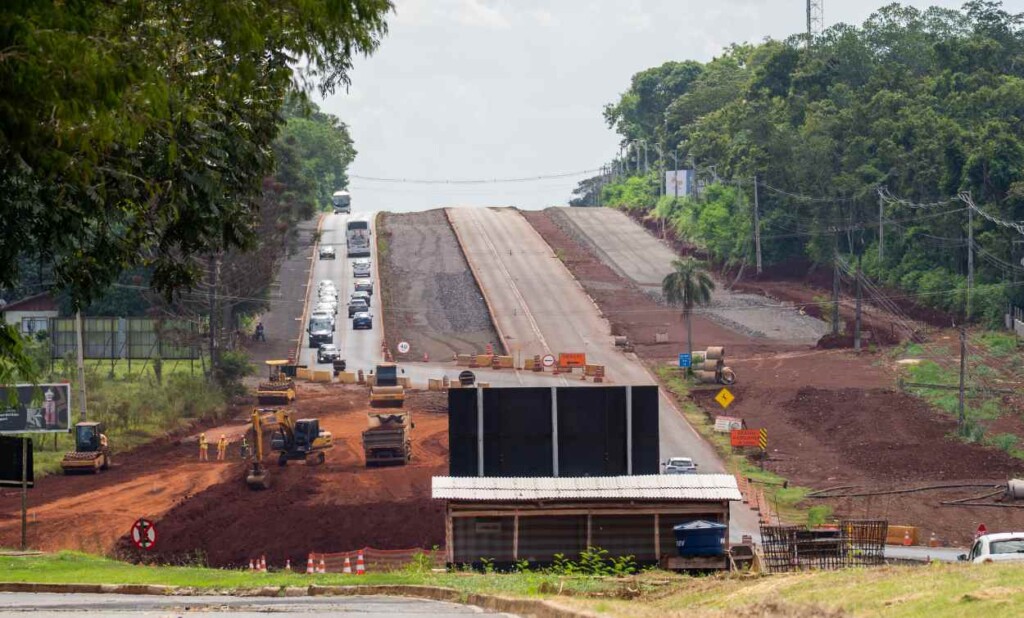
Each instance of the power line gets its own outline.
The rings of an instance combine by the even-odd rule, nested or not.
[[[569,178],[603,171],[603,167],[570,172],[525,177],[478,179],[419,179],[374,177],[349,174],[349,178],[366,181],[402,184],[445,185],[472,185],[531,182],[544,180]]]

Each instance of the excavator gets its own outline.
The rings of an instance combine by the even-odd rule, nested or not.
[[[252,489],[267,489],[269,485],[268,472],[262,461],[264,427],[277,426],[271,437],[270,450],[278,452],[278,466],[285,466],[289,460],[302,460],[309,464],[322,464],[325,460],[325,452],[333,447],[333,437],[331,432],[319,429],[319,420],[315,418],[294,419],[291,411],[275,408],[257,408],[252,411],[252,424],[254,435],[254,448],[250,458],[251,462],[246,478],[247,485]]]

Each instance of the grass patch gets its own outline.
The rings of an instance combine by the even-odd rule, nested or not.
[[[1006,357],[1019,352],[1019,345],[1016,334],[993,331],[987,331],[973,337],[974,342],[979,344],[991,355],[997,357]]]
[[[677,368],[665,365],[654,368],[664,386],[674,394],[686,420],[710,443],[714,446],[722,458],[729,473],[741,475],[752,480],[763,489],[766,498],[781,518],[788,523],[795,524],[817,525],[831,518],[831,506],[818,505],[809,509],[801,504],[810,488],[793,486],[781,487],[788,480],[769,471],[764,471],[745,456],[734,452],[729,442],[728,434],[714,431],[713,424],[704,411],[689,398],[691,384]]]

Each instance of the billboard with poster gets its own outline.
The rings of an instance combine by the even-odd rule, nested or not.
[[[11,386],[0,386],[0,434],[9,433],[32,433],[69,432],[71,424],[70,384],[66,383],[56,384],[22,384]]]
[[[684,169],[686,170],[670,170],[665,172],[665,195],[672,197],[691,197],[695,188],[695,175],[693,170]]]

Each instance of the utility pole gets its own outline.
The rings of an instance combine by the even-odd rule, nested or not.
[[[862,279],[861,260],[862,256],[858,255],[856,275],[856,293],[855,316],[854,339],[854,350],[859,353],[861,350],[861,336],[862,314]]]
[[[834,271],[833,276],[832,313],[832,332],[833,336],[839,336],[839,319],[840,315],[839,308],[840,282],[839,262],[838,253],[838,231],[834,239],[833,262],[833,267]]]
[[[86,389],[84,365],[83,323],[80,309],[76,311],[77,366],[77,377],[79,385],[80,413],[80,421],[83,422],[87,421],[87,408]]]
[[[958,432],[962,435],[964,431],[966,422],[965,413],[965,387],[967,360],[967,348],[966,327],[961,324],[959,337],[960,345],[960,363],[959,386],[958,411]]]
[[[968,264],[965,321],[970,319],[972,304],[972,294],[974,279],[974,253],[973,230],[973,209],[968,204]]]
[[[879,236],[878,259],[879,265],[881,266],[884,256],[884,234],[883,215],[884,201],[880,194],[878,203],[879,209]]]
[[[756,173],[753,180],[754,198],[753,218],[754,228],[755,256],[756,260],[756,274],[762,275],[762,258],[759,210],[758,189],[758,181]]]

